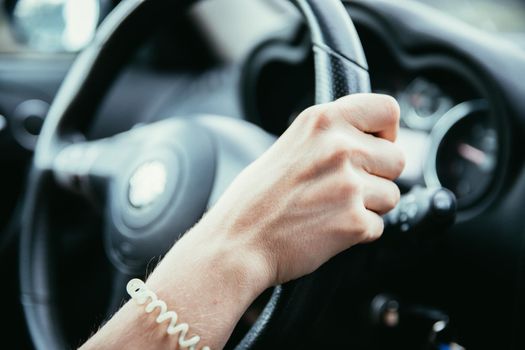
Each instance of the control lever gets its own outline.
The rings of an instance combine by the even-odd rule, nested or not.
[[[389,295],[383,294],[379,294],[371,301],[370,308],[370,319],[378,331],[387,331],[387,333],[382,334],[382,338],[387,343],[392,341],[396,338],[388,339],[388,329],[395,330],[404,335],[400,338],[404,348],[412,348],[434,350],[463,350],[465,349],[456,343],[454,333],[451,328],[449,316],[442,311],[437,309],[420,305],[407,304]],[[396,347],[392,342],[390,347]]]
[[[438,228],[446,228],[453,224],[455,220],[457,206],[455,195],[450,191],[444,188],[426,188],[417,186],[407,193],[402,196],[397,206],[383,217],[385,225],[385,229],[391,232],[407,232],[417,226],[418,230],[427,228],[432,231]]]

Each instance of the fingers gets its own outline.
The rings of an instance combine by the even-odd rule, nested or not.
[[[370,242],[375,240],[379,238],[382,234],[384,230],[384,222],[381,216],[374,212],[370,210],[365,210],[363,215],[365,216],[365,220],[369,223],[368,228],[364,233],[363,242]]]
[[[349,143],[357,145],[350,148],[349,157],[350,161],[355,167],[364,169],[368,173],[388,179],[393,180],[399,177],[405,166],[405,158],[403,153],[399,147],[391,142],[368,134],[359,133],[352,136],[352,140],[347,139]]]
[[[347,96],[328,104],[317,106],[311,111],[315,112],[309,118],[314,120],[316,128],[322,130],[330,130],[331,138],[338,138],[338,145],[345,144],[349,152],[349,157],[354,165],[363,168],[372,174],[393,180],[401,174],[405,164],[404,157],[398,146],[393,144],[397,136],[399,124],[399,107],[395,99],[387,95],[371,94],[356,94]]]
[[[354,168],[362,169],[371,174],[392,180],[396,179],[403,171],[405,164],[405,157],[400,147],[392,142],[367,134],[360,132],[354,132],[350,134],[344,130],[339,129],[332,132],[317,149],[323,159],[329,163],[333,161],[339,161],[346,158]],[[321,161],[319,165],[324,165]]]
[[[400,113],[399,106],[396,100],[390,96],[378,94],[355,94],[343,97],[329,104],[326,112],[335,118],[342,118],[349,124],[365,133],[369,133],[392,142],[396,141],[399,124],[399,119]]]
[[[354,208],[350,215],[350,219],[347,223],[348,227],[348,232],[347,236],[351,244],[370,242],[380,237],[384,229],[384,222],[381,216],[376,213],[361,206],[360,208]],[[357,236],[354,231],[355,231],[359,232]]]
[[[400,197],[400,191],[396,184],[383,178],[366,174],[368,175],[363,176],[363,201],[365,208],[378,214],[382,215],[393,209],[399,201]]]
[[[400,175],[404,166],[404,155],[395,143],[399,125],[399,106],[393,98],[385,95],[369,94],[358,94],[345,97],[333,102],[314,106],[301,113],[281,139],[296,142],[295,154],[301,154],[296,166],[300,171],[294,183],[307,183],[308,192],[301,191],[303,204],[307,204],[311,216],[321,215],[330,218],[331,225],[336,228],[337,238],[343,233],[347,247],[360,242],[367,242],[378,238],[383,232],[383,220],[381,216],[395,207],[399,200],[399,188],[391,181]]]

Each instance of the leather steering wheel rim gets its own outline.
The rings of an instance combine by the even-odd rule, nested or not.
[[[183,11],[195,1],[189,0],[127,0],[121,2],[102,24],[93,41],[79,56],[64,81],[52,105],[43,127],[37,146],[26,193],[20,250],[20,267],[21,297],[26,319],[33,342],[37,349],[58,349],[67,347],[67,341],[58,316],[59,306],[54,298],[53,272],[50,268],[51,254],[46,205],[48,183],[54,181],[49,165],[64,144],[66,136],[73,130],[85,127],[125,61],[155,27],[152,23],[159,23],[169,19],[170,14]],[[303,15],[310,31],[315,60],[315,75],[316,103],[324,103],[351,93],[371,91],[365,56],[356,31],[340,0],[293,0]],[[318,313],[322,303],[318,285],[337,277],[338,272],[328,266],[308,276],[275,288],[271,299],[256,323],[237,347],[241,349],[270,348],[279,339],[279,345],[293,342],[294,336],[299,336],[304,324]]]

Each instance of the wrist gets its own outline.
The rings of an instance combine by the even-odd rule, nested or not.
[[[202,343],[213,348],[222,348],[242,315],[259,294],[269,286],[269,277],[261,260],[241,243],[228,239],[228,235],[199,224],[176,243],[146,281],[148,288],[156,293],[161,300],[165,301],[169,309],[175,310],[179,316],[180,322],[190,324],[190,334],[197,334],[201,337]],[[137,322],[143,322],[148,317],[146,324],[162,331],[150,317],[138,314]],[[137,309],[132,305],[127,305],[129,309]],[[174,338],[166,341],[174,342]],[[163,337],[160,331],[159,339]]]
[[[245,291],[254,299],[272,284],[271,271],[264,256],[257,251],[245,238],[250,232],[232,232],[232,228],[225,228],[218,226],[210,226],[204,221],[189,232],[188,241],[195,240],[191,245],[199,247],[203,250],[202,254],[212,270],[219,275],[231,280],[237,287],[242,286]]]
[[[146,281],[147,287],[166,303],[169,310],[175,311],[178,316],[177,324],[186,323],[190,326],[188,338],[198,334],[201,338],[201,344],[209,346],[213,349],[222,348],[244,312],[255,299],[268,285],[267,275],[264,271],[264,266],[258,257],[241,244],[228,240],[222,232],[213,231],[198,225],[185,235],[169,252]],[[153,344],[163,348],[177,348],[178,336],[166,336],[166,324],[158,325],[155,319],[159,313],[147,314],[142,306],[138,306],[133,302],[128,302],[99,333],[99,337],[94,337],[85,345],[85,349],[110,348],[124,348],[129,346],[144,348]],[[149,336],[136,339],[134,344],[127,343],[127,336],[117,339],[110,337],[113,332],[119,334],[128,332],[128,329],[136,329]],[[104,339],[114,339],[114,344],[105,344]]]
[[[197,290],[195,292],[220,289],[225,298],[237,300],[238,306],[242,308],[242,314],[252,301],[267,288],[271,286],[271,277],[265,259],[240,240],[231,238],[241,236],[230,232],[220,232],[221,228],[211,227],[203,223],[196,226],[185,235],[170,251],[148,279],[148,284],[153,288],[162,288],[163,284],[171,285],[180,287],[181,283],[188,281],[188,285],[194,286]]]

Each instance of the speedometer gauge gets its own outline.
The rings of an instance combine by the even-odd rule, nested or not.
[[[489,116],[487,103],[483,100],[475,100],[462,103],[453,108],[442,117],[434,127],[431,133],[432,143],[429,161],[425,170],[425,180],[429,186],[442,186],[451,190],[457,197],[459,206],[464,207],[470,206],[480,199],[488,190],[493,180],[497,161],[498,144],[497,133],[492,121]]]
[[[452,99],[448,96],[444,94],[440,87],[434,83],[424,78],[417,78],[409,84],[404,92],[399,97],[402,115],[401,116],[402,120],[409,128],[428,131],[431,130],[436,123],[453,105]]]

